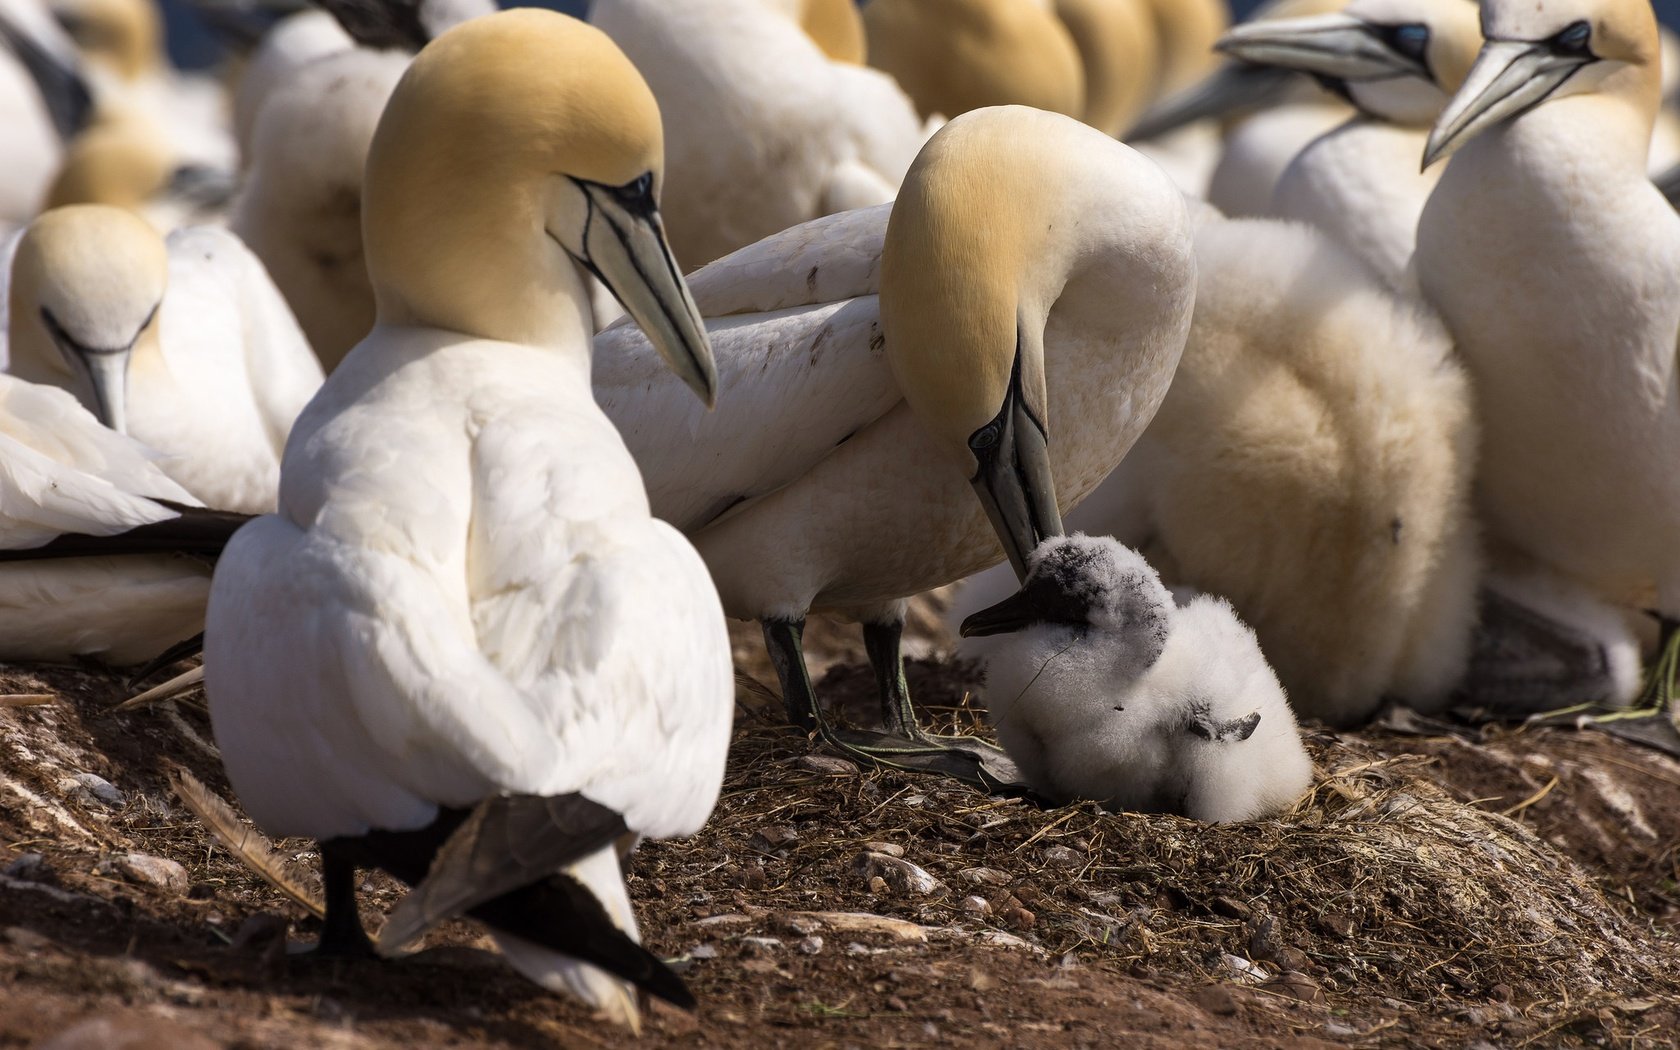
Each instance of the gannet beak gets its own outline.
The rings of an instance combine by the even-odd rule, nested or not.
[[[671,367],[710,409],[716,403],[717,371],[703,322],[667,243],[649,174],[629,184],[617,187],[573,178],[588,202],[588,217],[583,238],[582,262],[613,293]]]
[[[1236,26],[1214,45],[1216,50],[1246,62],[1298,71],[1337,81],[1356,82],[1412,76],[1433,80],[1426,58],[1430,30],[1421,24],[1378,25],[1341,13],[1311,17],[1259,21]]]
[[[1019,349],[1008,390],[998,416],[972,434],[967,442],[978,466],[971,481],[1019,579],[1026,578],[1028,556],[1044,539],[1063,534],[1042,409],[1033,405],[1021,380],[1021,355]]]
[[[104,426],[126,435],[126,389],[127,371],[133,345],[115,349],[92,348],[80,344],[64,330],[50,311],[42,309],[43,321],[52,340],[71,367],[89,380],[94,394],[96,414]]]
[[[36,86],[61,140],[67,142],[81,132],[89,123],[93,108],[92,94],[85,80],[74,67],[60,60],[20,28],[4,17],[0,17],[0,40],[10,49]]]
[[[1252,735],[1261,720],[1260,712],[1254,712],[1245,717],[1224,722],[1214,722],[1206,712],[1197,712],[1186,725],[1187,731],[1206,740],[1217,742],[1238,742],[1246,740]]]
[[[1289,70],[1243,62],[1229,62],[1199,82],[1150,107],[1121,138],[1127,142],[1142,142],[1159,137],[1203,118],[1222,118],[1243,110],[1267,106],[1280,97],[1294,74]]]
[[[1537,42],[1489,40],[1484,45],[1465,82],[1441,114],[1428,136],[1423,162],[1424,169],[1454,153],[1475,136],[1540,104],[1582,67],[1597,60],[1588,50],[1561,49],[1557,38]]]
[[[981,637],[1015,632],[1036,624],[1061,624],[1077,626],[1088,623],[1088,610],[1078,605],[1064,589],[1047,581],[1035,580],[1029,582],[1013,595],[985,609],[975,612],[965,619],[960,628],[961,637]]]

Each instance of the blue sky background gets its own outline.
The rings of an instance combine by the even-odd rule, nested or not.
[[[168,17],[171,50],[180,64],[193,66],[207,64],[215,59],[214,46],[186,13],[183,0],[161,0]],[[555,8],[576,15],[581,15],[586,7],[586,0],[500,0],[503,6],[541,6]],[[1680,28],[1680,0],[1655,0],[1654,5],[1660,18],[1666,24]],[[1232,9],[1239,18],[1258,4],[1261,0],[1231,0]]]

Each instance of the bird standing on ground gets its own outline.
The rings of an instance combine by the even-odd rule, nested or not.
[[[997,734],[1036,790],[1057,803],[1089,798],[1115,809],[1179,813],[1199,820],[1225,822],[1270,816],[1288,807],[1310,785],[1312,770],[1284,692],[1261,652],[1259,643],[1223,599],[1198,595],[1181,609],[1144,558],[1110,538],[1077,534],[1047,540],[1030,555],[1027,577],[1016,595],[970,616],[962,627],[964,637],[999,637],[983,646],[987,680],[982,694]]]
[[[1486,0],[1481,11],[1485,43],[1474,66],[1428,136],[1426,164],[1454,156],[1422,213],[1415,264],[1422,291],[1440,311],[1474,377],[1484,441],[1477,486],[1481,515],[1490,533],[1532,558],[1584,581],[1606,596],[1637,603],[1654,587],[1656,608],[1665,619],[1664,653],[1653,679],[1653,696],[1672,699],[1671,670],[1680,649],[1680,481],[1673,468],[1680,451],[1680,383],[1675,370],[1680,321],[1680,219],[1645,175],[1646,154],[1661,94],[1657,24],[1645,0],[1566,0],[1541,4]]]
[[[322,950],[367,950],[356,911],[354,867],[377,866],[418,887],[380,940],[386,951],[432,923],[462,912],[487,924],[512,965],[547,988],[570,991],[622,1022],[636,1024],[635,987],[689,1005],[682,983],[640,945],[618,858],[635,837],[694,833],[717,799],[734,703],[729,644],[716,592],[692,546],[650,514],[637,468],[589,394],[591,320],[583,272],[595,273],[613,289],[685,383],[710,404],[717,384],[705,333],[665,243],[657,202],[662,180],[660,111],[632,64],[597,30],[555,13],[523,9],[488,15],[443,34],[414,60],[381,119],[369,159],[365,208],[367,260],[378,302],[378,325],[338,368],[299,420],[284,463],[279,513],[253,521],[228,547],[214,581],[204,647],[212,720],[232,785],[252,817],[271,833],[320,839],[328,908]]]

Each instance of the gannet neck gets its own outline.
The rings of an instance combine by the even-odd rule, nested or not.
[[[81,206],[47,211],[28,228],[17,246],[9,289],[11,372],[25,380],[66,387],[112,429],[125,430],[127,415],[126,392],[129,365],[137,354],[160,361],[156,330],[168,274],[168,250],[160,235],[140,217],[121,208]]]
[[[1132,124],[1150,98],[1160,73],[1160,42],[1149,7],[1140,0],[1056,0],[1055,11],[1076,44],[1085,74],[1086,98],[1083,120],[1095,128],[1115,136]]]
[[[1152,255],[1168,230],[1186,221],[1183,201],[1151,161],[1077,123],[1027,107],[983,109],[952,121],[924,148],[909,171],[889,223],[882,259],[881,314],[889,339],[887,356],[910,404],[966,457],[966,439],[998,411],[1020,346],[1023,384],[1043,397],[1042,332],[1053,306],[1098,325],[1114,319],[1114,298],[1125,286],[1099,287]]]
[[[1154,19],[1163,54],[1158,90],[1162,93],[1172,92],[1188,86],[1207,73],[1215,63],[1212,47],[1229,25],[1230,14],[1224,0],[1148,0]]]
[[[430,326],[485,338],[543,346],[588,348],[593,325],[584,284],[550,220],[579,180],[617,187],[659,170],[662,140],[657,106],[635,70],[602,33],[566,17],[527,9],[474,20],[442,36],[419,55],[399,83],[375,133],[368,160],[363,215],[365,249],[380,323]],[[551,76],[562,64],[576,75]]]
[[[781,9],[796,21],[809,38],[832,60],[857,65],[866,64],[867,50],[863,20],[853,0],[766,0],[770,5]]]

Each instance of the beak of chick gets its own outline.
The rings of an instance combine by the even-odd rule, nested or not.
[[[1246,740],[1253,734],[1261,719],[1261,714],[1256,711],[1244,717],[1222,722],[1212,720],[1205,711],[1194,715],[1186,725],[1187,732],[1212,742],[1238,742]]]

